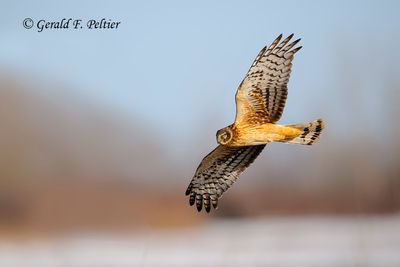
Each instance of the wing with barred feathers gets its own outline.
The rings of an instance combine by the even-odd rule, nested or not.
[[[244,79],[241,83],[236,94],[236,114],[235,123],[239,124],[242,123],[249,124],[271,122],[275,122],[279,120],[282,114],[287,96],[287,85],[291,71],[292,63],[295,53],[299,51],[301,47],[292,48],[301,40],[299,39],[289,43],[294,34],[292,34],[281,42],[282,34],[268,47],[264,47],[259,53],[250,68]]]
[[[189,195],[189,201],[190,205],[194,205],[195,203],[198,211],[202,210],[203,206],[208,213],[211,209],[211,205],[215,208],[217,208],[218,200],[226,190],[230,188],[240,175],[255,159],[263,149],[265,145],[234,147],[229,147],[220,145],[216,148],[204,158],[197,169],[195,174],[186,191],[186,195]]]

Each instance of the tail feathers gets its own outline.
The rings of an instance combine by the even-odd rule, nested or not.
[[[319,139],[321,133],[325,126],[325,125],[322,119],[320,119],[304,124],[286,125],[300,130],[303,132],[300,135],[292,139],[287,141],[287,143],[297,144],[310,145],[311,145]]]

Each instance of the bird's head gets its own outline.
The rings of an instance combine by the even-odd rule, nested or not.
[[[217,131],[216,135],[217,139],[217,142],[222,145],[225,145],[230,142],[233,136],[231,128],[229,126],[224,128],[223,128]]]

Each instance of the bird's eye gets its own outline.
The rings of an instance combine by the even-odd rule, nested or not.
[[[224,133],[224,138],[225,140],[229,140],[230,138],[230,133],[226,131]]]

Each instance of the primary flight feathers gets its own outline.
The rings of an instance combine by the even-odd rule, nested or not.
[[[280,142],[310,145],[317,141],[324,126],[321,119],[306,124],[284,125],[274,124],[281,118],[287,95],[287,86],[295,53],[300,50],[301,46],[295,47],[300,39],[290,42],[293,36],[293,33],[282,41],[282,34],[275,39],[270,46],[266,46],[260,51],[240,85],[236,93],[236,115],[234,123],[217,131],[217,142],[220,144],[201,161],[186,191],[186,195],[189,195],[190,206],[196,204],[197,210],[201,211],[203,206],[208,213],[212,207],[217,208],[218,200],[226,190],[230,188],[240,175],[255,159],[269,142]]]

